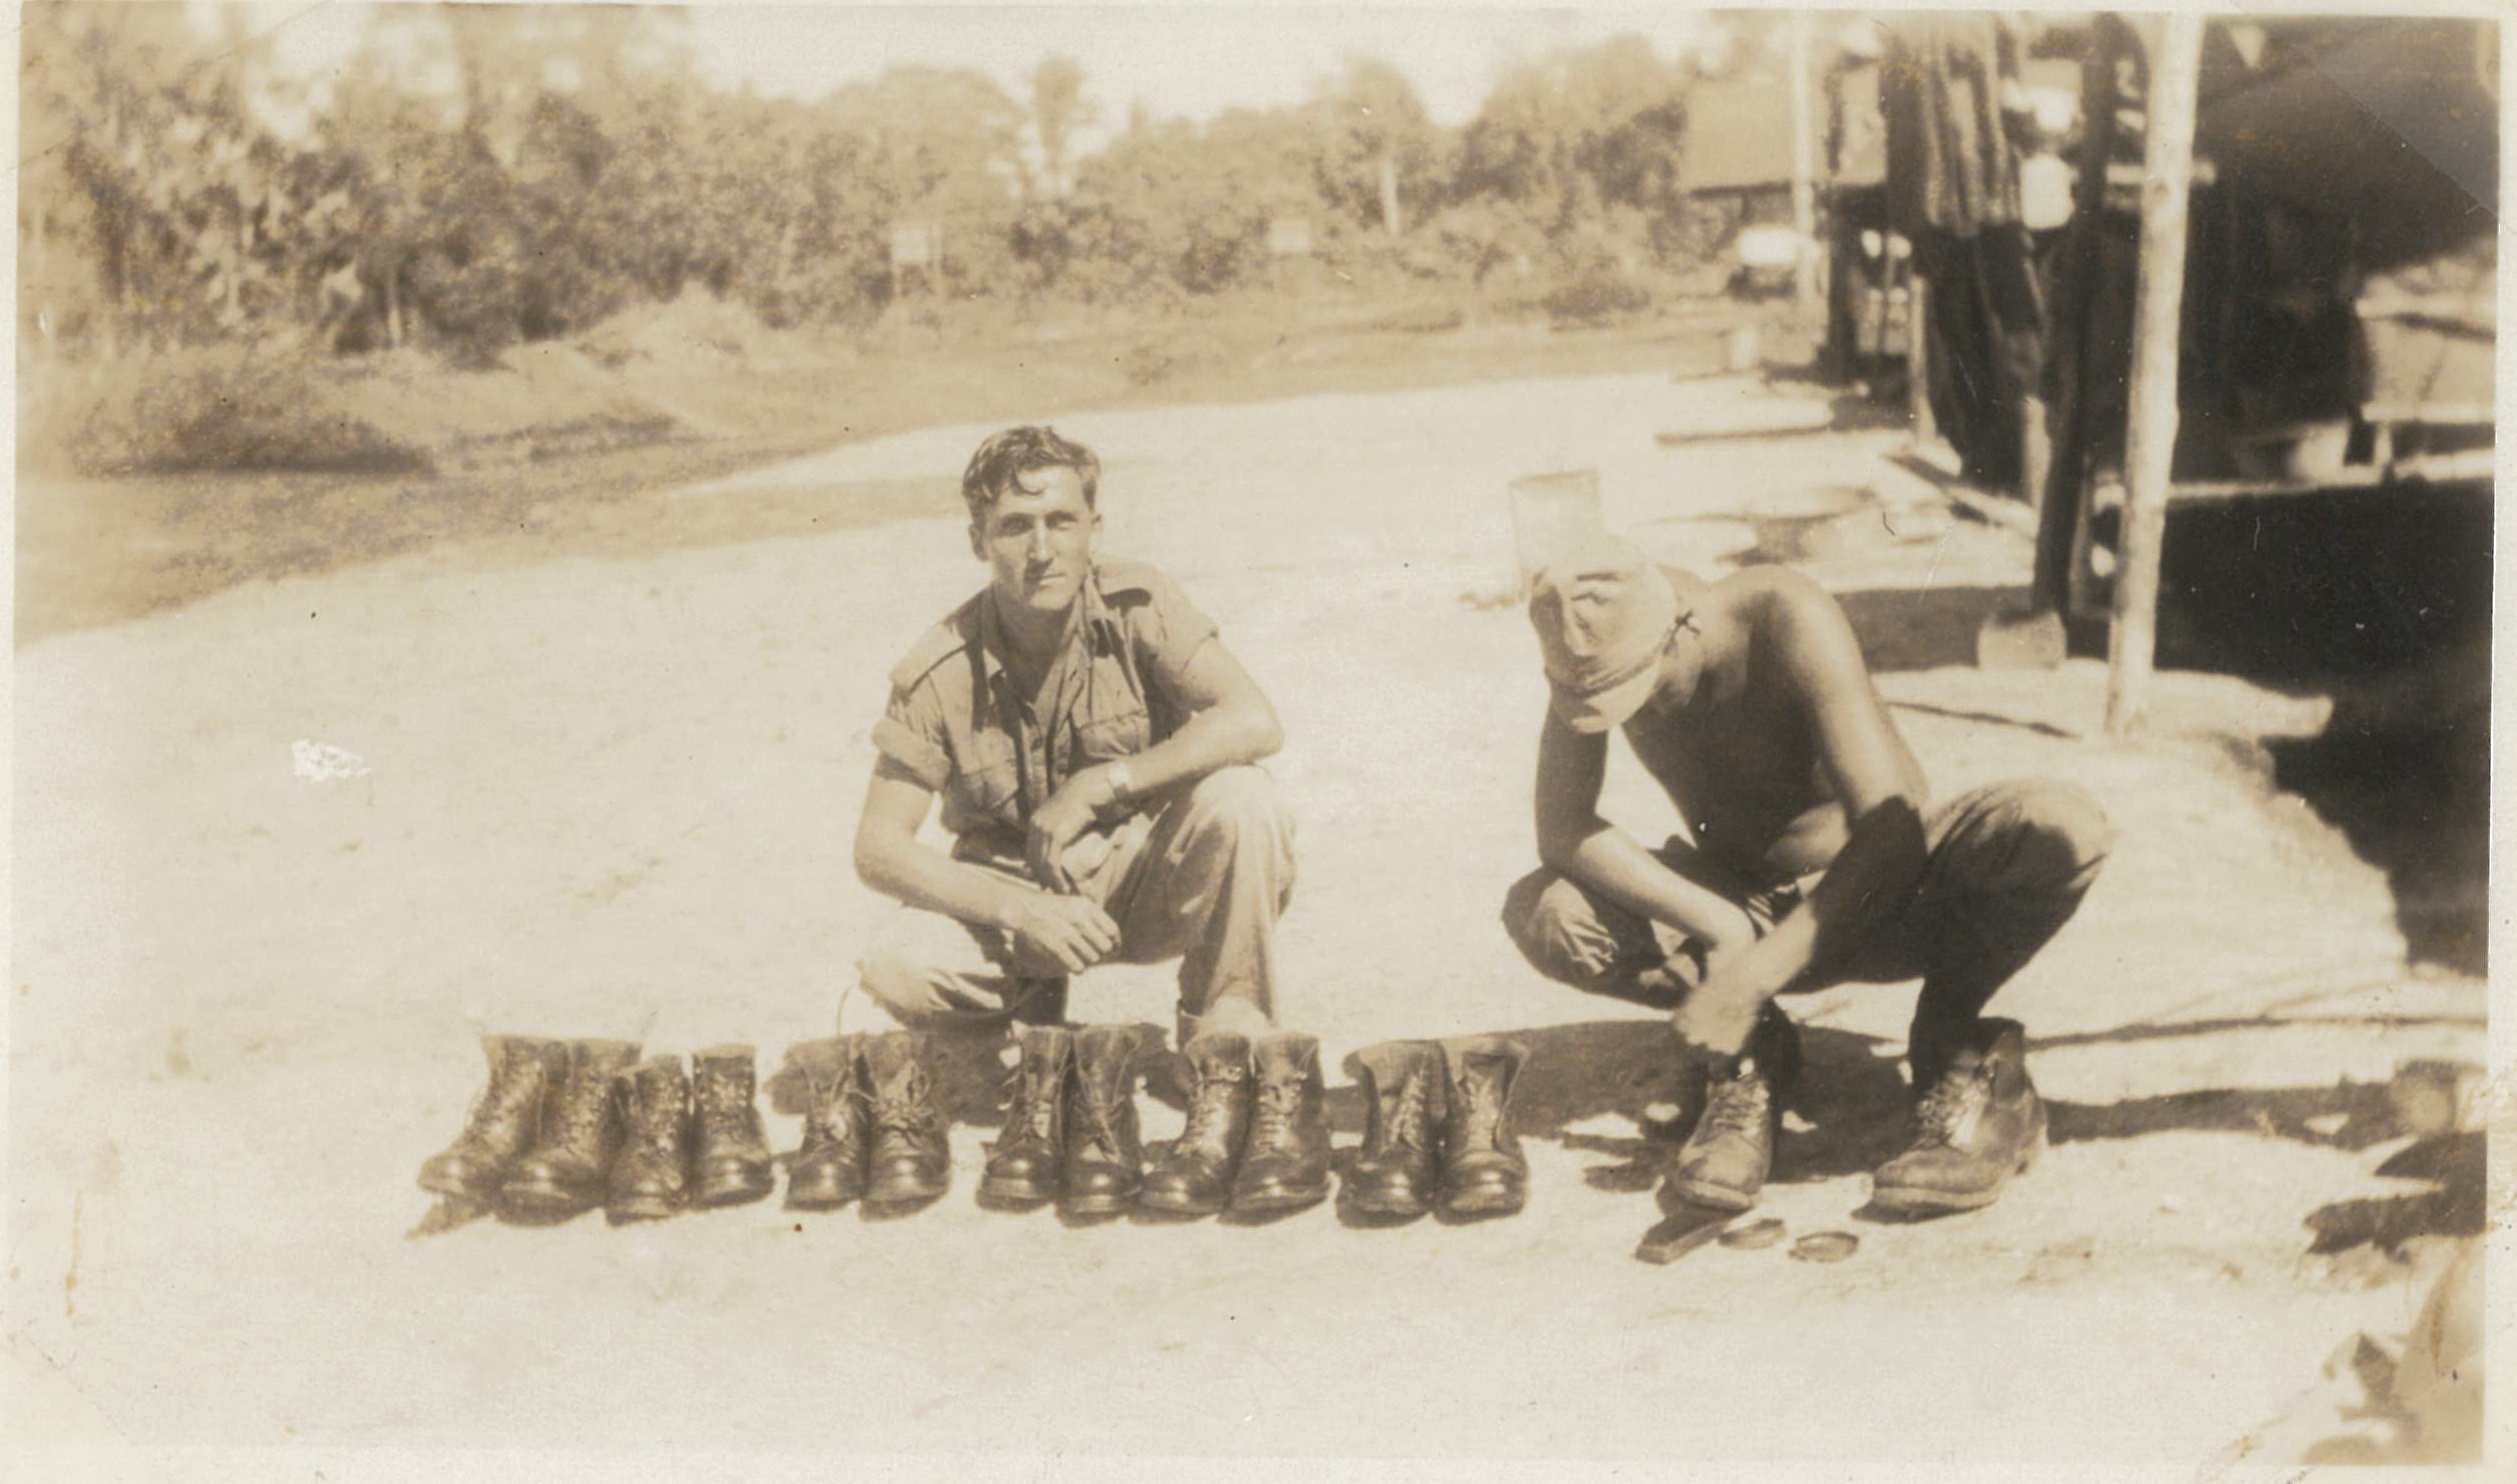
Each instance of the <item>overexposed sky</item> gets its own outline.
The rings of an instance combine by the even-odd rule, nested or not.
[[[1300,102],[1351,54],[1378,56],[1408,74],[1437,122],[1459,125],[1473,116],[1495,76],[1515,58],[1630,31],[1648,36],[1665,56],[1675,56],[1697,35],[1701,23],[1696,9],[1669,5],[1590,8],[1470,7],[1455,4],[1366,8],[1283,0],[1244,5],[1175,3],[1151,6],[758,4],[709,0],[691,7],[687,34],[705,73],[720,85],[807,99],[902,64],[977,68],[1020,98],[1025,74],[1043,57],[1061,51],[1079,60],[1105,125],[1116,126],[1140,100],[1155,115],[1203,119],[1234,106],[1269,107]],[[351,0],[253,0],[254,29],[271,29],[286,66],[319,75],[348,55],[374,10]]]
[[[1352,53],[1381,57],[1408,74],[1437,122],[1459,125],[1474,116],[1498,70],[1512,57],[1631,30],[1650,36],[1667,54],[1686,44],[1699,26],[1696,12],[1667,6],[1616,11],[1263,5],[875,7],[711,5],[693,17],[700,52],[716,77],[804,97],[904,62],[977,67],[1014,89],[1031,65],[1055,51],[1073,56],[1084,65],[1088,91],[1116,123],[1138,99],[1157,115],[1203,119],[1232,106],[1270,107],[1301,102]]]

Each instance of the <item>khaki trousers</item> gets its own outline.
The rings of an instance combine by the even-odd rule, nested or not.
[[[1180,959],[1178,1016],[1182,1042],[1206,1029],[1258,1035],[1275,1026],[1278,1005],[1274,932],[1294,882],[1294,826],[1271,776],[1254,765],[1221,769],[1171,796],[1154,812],[1133,817],[1108,836],[1108,855],[1084,873],[1079,884],[1117,923],[1122,941],[1106,962],[1144,965]],[[892,915],[858,965],[858,987],[905,1027],[932,1029],[1003,1024],[1065,975],[1055,961],[1025,961],[1000,930],[904,906]],[[965,855],[967,862],[1029,883],[1022,861]]]

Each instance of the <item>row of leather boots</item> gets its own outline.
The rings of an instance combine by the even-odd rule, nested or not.
[[[1185,1050],[1192,1084],[1187,1125],[1166,1156],[1147,1169],[1136,1100],[1141,1033],[1133,1026],[1024,1027],[1004,1121],[978,1185],[981,1204],[1013,1210],[1055,1203],[1075,1217],[1114,1216],[1138,1207],[1179,1216],[1289,1211],[1324,1201],[1330,1190],[1329,1143],[1316,1038],[1298,1035],[1200,1037]],[[896,1034],[841,1037],[825,1062],[805,1064],[809,1095],[803,1145],[790,1164],[789,1204],[826,1210],[858,1198],[871,1206],[897,1208],[934,1200],[950,1186],[949,1151],[921,1036]]]
[[[687,1071],[680,1056],[640,1057],[640,1046],[625,1041],[489,1036],[483,1042],[491,1064],[488,1083],[456,1141],[423,1164],[418,1183],[431,1193],[488,1207],[521,1222],[559,1221],[602,1204],[614,1221],[663,1218],[689,1205],[724,1206],[760,1199],[773,1187],[773,1162],[757,1105],[754,1048],[731,1044],[696,1052]]]
[[[1109,1217],[1135,1208],[1183,1219],[1224,1213],[1260,1217],[1316,1206],[1331,1193],[1331,1153],[1318,1040],[1302,1034],[1203,1034],[1184,1047],[1186,1122],[1166,1153],[1147,1168],[1135,1096],[1141,1033],[1133,1026],[1024,1027],[1003,1123],[978,1184],[982,1205],[1019,1210],[1055,1203],[1074,1217]],[[1358,1075],[1367,1103],[1365,1137],[1346,1184],[1347,1198],[1360,1217],[1402,1221],[1438,1208],[1461,1218],[1511,1214],[1525,1204],[1528,1166],[1508,1125],[1508,1109],[1526,1052],[1515,1042],[1489,1037],[1445,1047],[1424,1041],[1382,1043],[1357,1054]],[[804,1144],[791,1163],[789,1202],[823,1210],[859,1198],[876,1207],[912,1205],[941,1196],[949,1186],[949,1156],[918,1036],[841,1037],[834,1064],[813,1070]]]
[[[979,1185],[982,1203],[1019,1208],[1055,1200],[1075,1216],[1113,1215],[1136,1206],[1177,1217],[1273,1214],[1316,1205],[1330,1194],[1330,1148],[1317,1038],[1281,1032],[1253,1040],[1233,1033],[1201,1035],[1182,1049],[1187,1071],[1187,1122],[1166,1156],[1149,1171],[1144,1167],[1134,1095],[1138,1034],[1133,1027],[1095,1026],[1072,1032],[1051,1026],[1023,1030],[1010,1108]]]
[[[1136,1207],[1171,1216],[1270,1215],[1317,1205],[1331,1193],[1330,1143],[1317,1038],[1298,1034],[1205,1034],[1185,1046],[1187,1122],[1165,1155],[1147,1169],[1135,1099],[1141,1033],[1133,1026],[1025,1027],[1005,1118],[978,1185],[981,1204],[1018,1210],[1054,1202],[1074,1216],[1112,1216]],[[490,1079],[457,1141],[422,1166],[421,1186],[529,1221],[561,1221],[601,1203],[615,1221],[664,1218],[689,1205],[724,1206],[760,1199],[772,1188],[772,1160],[757,1107],[753,1048],[723,1045],[695,1054],[687,1076],[678,1056],[641,1059],[634,1043],[487,1036]],[[1356,1054],[1367,1125],[1345,1189],[1354,1212],[1372,1220],[1405,1220],[1438,1208],[1460,1218],[1512,1214],[1525,1204],[1526,1164],[1506,1119],[1525,1053],[1516,1042],[1492,1038],[1458,1043],[1388,1042]],[[797,1048],[806,1106],[802,1146],[788,1156],[790,1207],[822,1211],[860,1200],[874,1208],[915,1208],[950,1188],[950,1154],[926,1037],[898,1031]]]

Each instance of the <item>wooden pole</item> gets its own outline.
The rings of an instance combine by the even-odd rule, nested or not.
[[[2105,726],[2110,736],[2128,735],[2140,719],[2153,666],[2160,563],[2178,412],[2178,361],[2203,17],[2190,9],[2168,15],[2152,63],[2145,154],[2145,180],[2127,436],[2127,487],[2114,594]]]
[[[1811,116],[1811,15],[1802,8],[1789,12],[1790,70],[1790,102],[1792,110],[1793,148],[1792,204],[1798,249],[1795,264],[1795,300],[1804,308],[1817,299],[1816,264],[1808,248],[1815,235],[1814,179],[1815,171],[1815,144]]]
[[[1930,284],[1920,272],[1915,258],[1909,254],[1905,267],[1908,301],[1906,348],[1908,410],[1912,434],[1917,447],[1930,444],[1938,437],[1929,395],[1931,324],[1929,302]]]

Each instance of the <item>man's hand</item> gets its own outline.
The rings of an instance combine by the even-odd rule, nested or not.
[[[1005,926],[1017,960],[1059,964],[1066,973],[1080,973],[1100,962],[1120,945],[1119,927],[1100,905],[1085,897],[1026,891]]]
[[[1671,1015],[1672,1025],[1682,1044],[1691,1050],[1713,1055],[1735,1055],[1745,1047],[1768,996],[1743,973],[1743,959],[1754,943],[1743,941],[1711,946],[1704,950],[1704,978]]]
[[[1071,895],[1078,887],[1064,860],[1068,847],[1101,817],[1117,808],[1121,802],[1107,766],[1086,769],[1070,776],[1032,816],[1027,837],[1027,864],[1034,880],[1046,890]]]

